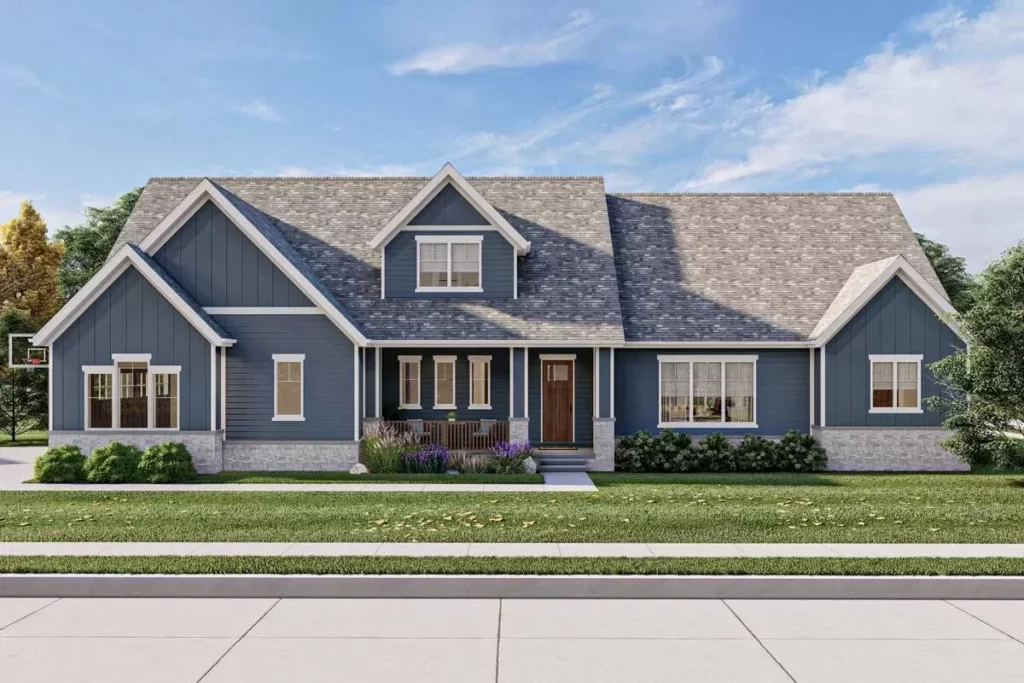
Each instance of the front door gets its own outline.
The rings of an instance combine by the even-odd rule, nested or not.
[[[571,443],[573,439],[573,422],[574,364],[572,360],[543,360],[541,365],[542,375],[542,442],[551,443]]]

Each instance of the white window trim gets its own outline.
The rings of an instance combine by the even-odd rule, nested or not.
[[[438,410],[457,410],[457,405],[456,391],[457,383],[457,356],[434,356],[434,401],[433,409]],[[453,403],[449,404],[442,404],[437,402],[438,392],[438,364],[451,364],[453,368],[452,377],[452,389]]]
[[[273,414],[272,421],[304,421],[304,401],[305,387],[304,368],[305,354],[273,354],[272,357],[274,362],[273,377]],[[280,415],[278,412],[278,365],[281,363],[296,363],[300,363],[300,413],[297,415]]]
[[[420,410],[422,397],[422,368],[421,366],[422,356],[417,356],[401,355],[398,357],[399,363],[399,398],[400,402],[399,409],[404,410]],[[404,375],[402,365],[407,364],[416,364],[417,372],[417,386],[419,394],[415,403],[404,402],[403,399],[409,398],[402,395],[404,391]]]
[[[757,386],[757,355],[658,355],[658,383],[657,424],[658,428],[712,429],[758,429],[757,412],[759,405]],[[752,422],[725,422],[726,375],[724,365],[720,371],[722,406],[722,413],[720,422],[703,421],[699,422],[693,421],[694,402],[693,397],[693,369],[692,363],[752,363],[753,369],[754,414]],[[664,363],[684,363],[690,364],[689,379],[689,422],[662,422],[661,415],[662,368]]]
[[[923,414],[922,379],[922,368],[923,354],[870,354],[868,371],[869,375],[869,414]],[[893,365],[893,399],[894,407],[875,407],[873,403],[874,394],[873,389],[873,367],[874,363],[889,363]],[[917,363],[917,406],[912,408],[904,408],[894,406],[898,401],[898,363]]]
[[[491,364],[492,356],[473,355],[469,357],[469,397],[470,403],[468,407],[469,410],[488,410],[492,409],[492,389],[493,377]],[[488,402],[485,404],[476,404],[472,402],[473,398],[473,363],[484,363],[486,368],[487,386],[487,398]]]
[[[84,389],[83,422],[84,431],[167,432],[181,431],[181,396],[183,392],[180,365],[168,366],[150,364],[151,354],[136,354],[121,353],[112,355],[113,365],[105,366],[82,365]],[[134,363],[143,362],[147,363],[147,426],[143,428],[120,428],[120,384],[117,369],[118,363]],[[154,427],[155,417],[155,378],[156,374],[172,374],[178,376],[177,413],[179,426],[167,428]],[[93,374],[105,374],[111,377],[112,408],[111,427],[89,427],[89,401],[90,401],[88,376]]]
[[[416,293],[446,293],[451,292],[474,293],[482,293],[482,245],[483,237],[479,235],[467,235],[463,236],[447,235],[417,235],[415,239],[416,243]],[[422,244],[447,244],[447,286],[420,286],[421,247]],[[451,285],[452,279],[452,244],[478,244],[478,281],[481,285],[468,287]]]

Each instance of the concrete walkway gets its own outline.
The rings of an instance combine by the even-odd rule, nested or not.
[[[904,683],[1019,682],[1024,668],[1024,601],[934,600],[736,600],[300,599],[51,598],[0,599],[0,678],[11,683],[197,683],[337,682],[415,683],[618,683],[622,681],[716,683],[742,681],[765,683]]]
[[[166,543],[140,542],[105,543],[101,542],[0,542],[0,555],[65,556],[101,555],[106,556],[310,556],[333,557],[371,556],[438,557],[617,557],[642,558],[749,557],[939,558],[1024,558],[1024,544],[718,544],[632,543],[324,543],[170,542]]]

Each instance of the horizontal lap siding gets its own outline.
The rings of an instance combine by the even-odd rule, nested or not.
[[[129,268],[102,293],[54,343],[52,363],[53,381],[53,430],[72,431],[84,429],[85,382],[82,365],[112,365],[112,353],[149,353],[155,365],[180,365],[181,430],[206,430],[210,428],[210,347],[205,338],[133,268]]]
[[[581,445],[589,445],[593,443],[593,351],[589,348],[583,349],[553,349],[549,350],[529,349],[529,424],[530,440],[535,443],[541,443],[542,430],[541,423],[541,355],[576,354],[574,374],[575,390],[573,410],[575,431],[575,443]]]
[[[415,239],[417,235],[439,236],[445,234],[443,230],[430,232],[406,230],[398,234],[385,248],[385,270],[386,286],[385,294],[387,298],[439,298],[512,299],[515,266],[513,262],[514,250],[501,234],[493,230],[483,230],[476,236],[482,236],[481,255],[481,278],[483,293],[416,293],[417,279],[417,245]],[[473,232],[449,233],[460,236],[473,236]]]
[[[237,342],[227,353],[227,438],[234,440],[288,441],[328,440],[335,441],[352,440],[354,423],[354,375],[353,344],[325,316],[221,315],[217,320]],[[305,421],[273,421],[274,391],[274,369],[273,354],[305,354],[303,395]]]
[[[477,420],[484,419],[507,420],[509,416],[509,349],[495,348],[465,349],[460,348],[456,350],[441,350],[382,349],[382,408],[386,414],[398,414],[400,419],[446,420],[449,409],[432,409],[435,402],[435,385],[434,356],[456,356],[456,415],[458,420]],[[491,410],[469,410],[469,360],[470,356],[491,356]],[[399,356],[421,356],[421,410],[399,410],[400,394]]]
[[[159,249],[154,258],[202,307],[307,307],[313,305],[298,289],[214,204],[207,202]]]
[[[825,426],[929,427],[942,425],[943,415],[929,409],[924,399],[940,392],[928,365],[953,354],[963,343],[900,278],[894,278],[825,346],[826,362]],[[920,354],[924,356],[922,364],[922,398],[923,414],[870,414],[870,373],[869,358],[870,354]]]
[[[779,436],[791,429],[809,432],[809,355],[807,349],[725,351],[719,350],[703,350],[655,349],[633,350],[616,350],[615,359],[615,411],[617,435],[629,435],[641,430],[657,432],[660,407],[659,368],[658,355],[757,355],[757,385],[755,395],[755,405],[758,427],[746,429],[726,428],[721,425],[679,428],[675,431],[698,435],[719,431],[729,434],[753,433],[768,436]]]

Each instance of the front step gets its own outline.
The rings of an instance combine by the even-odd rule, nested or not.
[[[538,472],[557,472],[561,473],[572,472],[585,472],[587,469],[588,458],[580,456],[552,455],[546,456],[542,454],[538,458]]]

